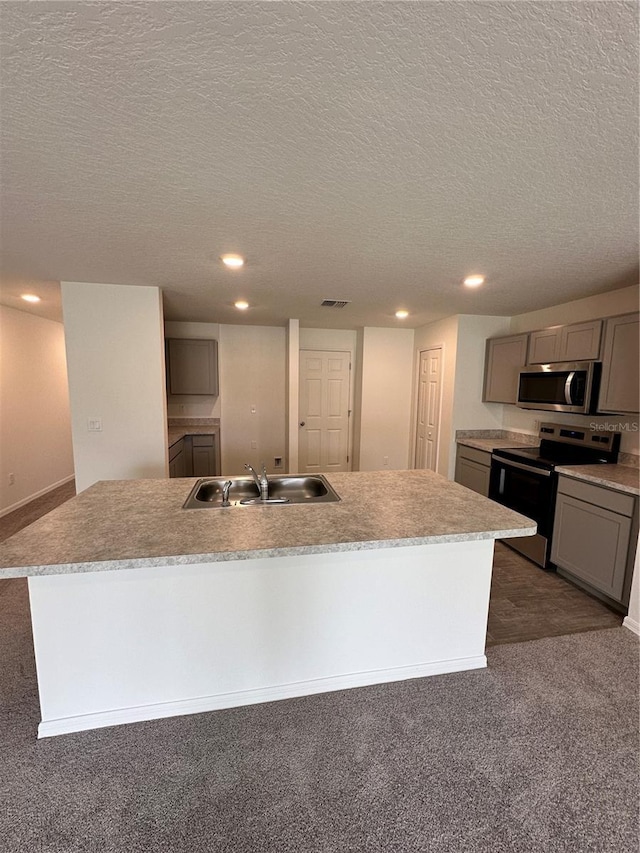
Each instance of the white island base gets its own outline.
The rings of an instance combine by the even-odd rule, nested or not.
[[[485,667],[485,644],[494,539],[260,558],[28,577],[42,720],[37,735],[42,737],[138,721],[207,711],[374,684]]]

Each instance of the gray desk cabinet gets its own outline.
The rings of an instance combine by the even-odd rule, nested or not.
[[[169,395],[200,395],[217,396],[219,392],[218,387],[218,346],[216,340],[196,339],[166,339],[167,387]]]
[[[488,497],[491,459],[491,453],[462,445],[458,445],[456,458],[455,481],[460,484],[480,494]]]
[[[619,414],[630,413],[634,414],[640,412],[640,374],[639,370],[640,354],[640,314],[634,313],[606,319],[602,364],[602,374],[598,406],[598,412]]]
[[[483,401],[515,404],[517,399],[518,381],[518,372],[527,362],[528,333],[510,336],[488,339],[485,360],[485,373],[483,395]]]
[[[637,531],[637,502],[634,496],[569,478],[561,475],[559,481],[554,524],[551,560],[558,567],[559,573],[582,582],[589,589],[603,594],[617,603],[624,605],[628,603],[630,580],[634,555],[633,548]]]

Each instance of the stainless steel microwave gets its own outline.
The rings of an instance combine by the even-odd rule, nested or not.
[[[586,361],[584,362],[556,363],[541,365],[534,365],[521,368],[519,375],[517,405],[522,408],[539,410],[589,414],[596,411],[601,369],[601,362]]]

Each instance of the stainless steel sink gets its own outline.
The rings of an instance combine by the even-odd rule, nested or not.
[[[337,502],[340,498],[323,475],[269,476],[269,499],[265,501],[261,500],[258,488],[252,477],[226,477],[206,478],[198,480],[183,505],[184,509],[223,507],[223,486],[231,480],[228,497],[229,506],[276,505],[310,503]]]

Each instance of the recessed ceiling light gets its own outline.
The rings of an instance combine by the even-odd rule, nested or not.
[[[395,312],[395,316],[400,319],[404,319],[409,316],[409,312],[406,310],[402,309]]]
[[[240,310],[244,310],[248,309],[249,305],[248,301],[243,300],[239,300],[234,303],[234,304],[236,308]]]
[[[473,275],[464,279],[464,285],[472,288],[480,286],[484,283],[485,277],[481,275]]]
[[[228,267],[234,269],[241,268],[244,264],[244,259],[242,256],[235,254],[226,254],[221,256],[222,262]]]
[[[20,297],[24,300],[31,303],[36,303],[40,301],[41,301],[40,297],[36,295],[30,294],[24,294]]]

